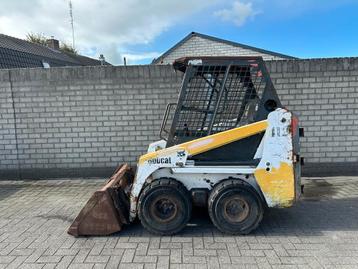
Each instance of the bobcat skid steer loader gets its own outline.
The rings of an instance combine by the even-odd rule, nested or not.
[[[94,194],[71,226],[68,232],[73,235],[104,235],[120,231],[123,225],[131,223],[138,217],[144,227],[153,234],[168,235],[177,233],[184,228],[190,219],[193,205],[206,207],[213,224],[222,232],[232,234],[248,234],[259,225],[266,207],[290,207],[300,195],[300,163],[298,118],[282,106],[261,57],[189,57],[176,60],[173,65],[175,69],[184,73],[183,80],[177,103],[168,105],[164,117],[160,133],[161,140],[150,144],[147,153],[139,157],[136,173],[133,175],[128,165],[122,165],[111,178],[107,185]]]

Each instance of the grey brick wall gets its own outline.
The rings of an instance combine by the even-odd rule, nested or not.
[[[60,176],[107,176],[117,164],[124,162],[135,164],[138,156],[145,152],[148,143],[157,140],[163,112],[167,103],[176,101],[181,79],[181,73],[175,73],[171,66],[151,65],[147,66],[109,67],[74,67],[43,69],[26,69],[0,70],[0,133],[1,137],[0,178],[28,178]],[[305,136],[302,140],[302,155],[306,158],[305,174],[342,174],[357,173],[358,143],[358,58],[338,58],[330,59],[268,61],[267,65],[283,104],[300,116],[301,124],[305,129]]]
[[[18,170],[18,165],[17,148],[16,137],[15,118],[13,97],[12,95],[10,79],[10,72],[6,70],[0,73],[0,133],[0,169],[9,169]]]
[[[306,159],[307,164],[303,170],[312,175],[329,174],[358,174],[358,62],[358,58],[332,58],[328,59],[294,60],[284,61],[270,61],[266,63],[276,88],[284,104],[291,110],[298,114],[302,125],[305,129],[305,136],[302,140],[302,154]]]
[[[278,60],[283,58],[275,56],[269,54],[261,53],[252,50],[231,45],[207,39],[197,36],[193,36],[183,44],[167,55],[162,59],[162,64],[171,64],[176,59],[187,56],[261,56],[265,60]]]
[[[21,169],[21,177],[31,177],[48,173],[52,176],[75,173],[78,169],[87,170],[86,176],[97,176],[125,161],[134,164],[138,156],[143,153],[149,141],[158,140],[158,131],[166,104],[176,98],[181,80],[180,76],[167,66],[131,66],[129,67],[102,67],[35,69],[15,69],[10,71],[12,79],[12,89],[9,83],[8,70],[0,70],[1,86],[1,105],[2,112],[1,133],[5,137],[2,141],[0,167],[3,177],[10,174],[17,177],[15,163],[16,159]],[[15,130],[12,106],[11,91],[15,109],[18,153],[15,152],[14,130]]]

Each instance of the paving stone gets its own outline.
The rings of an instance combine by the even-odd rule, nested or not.
[[[62,257],[63,256],[58,256],[50,255],[52,256],[45,255],[47,256],[43,256],[39,257],[39,259],[35,262],[40,263],[57,263],[61,261]]]
[[[88,255],[85,261],[85,262],[94,263],[107,263],[109,259],[109,256],[99,255]]]
[[[71,263],[69,267],[69,269],[90,269],[94,267],[94,264],[86,263]]]
[[[174,263],[172,264],[178,263],[182,263],[182,250],[180,249],[171,249],[170,252],[170,263]]]
[[[121,261],[121,256],[111,256],[107,264],[107,268],[109,269],[113,269],[118,267]]]
[[[23,263],[17,268],[22,269],[40,269],[44,267],[44,264],[30,263]]]
[[[17,256],[0,256],[0,264],[7,264],[13,261],[16,257]]]
[[[102,185],[103,180],[55,180],[33,181],[0,181],[0,268],[58,268],[96,268],[185,269],[218,268],[222,269],[239,268],[347,268],[358,268],[358,177],[337,178],[305,180],[305,194],[293,208],[267,210],[262,223],[257,230],[247,236],[231,236],[220,233],[211,223],[205,211],[195,213],[191,222],[195,223],[176,236],[161,237],[148,234],[138,223],[128,226],[119,234],[105,237],[88,237],[74,238],[66,233],[68,226],[92,193]]]
[[[6,268],[11,269],[16,269],[25,261],[26,257],[24,256],[19,256],[17,257],[9,264],[8,265]]]
[[[123,254],[121,262],[125,263],[129,263],[132,262],[134,257],[135,251],[134,249],[127,249],[123,252],[125,253]]]
[[[68,268],[72,261],[73,261],[74,257],[75,256],[64,256],[58,264],[57,263],[56,269],[64,269]]]

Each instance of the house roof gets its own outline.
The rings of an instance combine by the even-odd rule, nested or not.
[[[10,68],[33,67],[42,67],[44,62],[49,63],[51,67],[54,66],[72,66],[95,65],[101,65],[101,61],[80,55],[62,52],[45,46],[2,34],[0,34],[0,68]]]
[[[199,37],[213,41],[222,43],[237,47],[241,47],[242,48],[247,49],[261,53],[289,59],[295,59],[296,57],[291,56],[271,51],[255,47],[240,43],[227,40],[207,35],[195,32],[192,32],[189,34],[160,56],[158,58],[154,59],[152,63],[155,64],[160,63],[160,61],[168,55],[187,41],[191,38],[195,36]]]

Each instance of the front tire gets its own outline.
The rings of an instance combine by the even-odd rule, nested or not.
[[[229,180],[225,180],[214,187],[209,196],[208,208],[210,217],[214,225],[222,232],[232,234],[247,234],[257,228],[262,219],[264,208],[261,199],[255,190],[247,183],[238,179]]]
[[[190,196],[186,188],[179,182],[173,179],[165,178],[156,180],[146,186],[139,197],[138,208],[139,209],[138,216],[144,228],[153,234],[164,235],[171,235],[177,233],[184,228],[190,219],[192,206]]]

